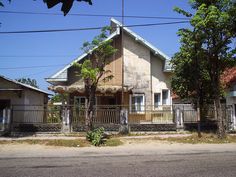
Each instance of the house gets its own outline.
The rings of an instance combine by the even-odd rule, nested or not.
[[[225,70],[221,77],[222,82],[225,90],[225,94],[226,104],[231,110],[231,129],[232,129],[236,130],[236,67],[232,67]]]
[[[47,104],[48,98],[49,93],[46,92],[42,90],[19,82],[8,78],[4,76],[0,76],[0,124],[23,123],[28,123],[43,122],[44,114],[44,105]],[[37,110],[37,114],[35,111],[32,110]]]
[[[170,79],[171,73],[171,68],[169,63],[170,58],[150,43],[138,35],[127,27],[123,27],[123,48],[121,42],[122,28],[122,24],[115,19],[111,19],[111,26],[113,30],[108,38],[113,40],[113,46],[119,50],[111,59],[111,62],[104,68],[111,71],[114,78],[107,82],[100,82],[97,90],[96,99],[96,105],[122,105],[122,92],[123,94],[123,105],[127,106],[129,113],[129,122],[139,122],[137,123],[154,121],[154,117],[150,115],[147,111],[160,110],[170,110],[172,104]],[[57,93],[69,93],[70,104],[76,104],[81,105],[85,103],[84,90],[84,86],[82,78],[76,74],[73,65],[74,61],[79,63],[83,61],[87,54],[85,53],[50,77],[45,80],[53,85],[48,88]],[[163,114],[158,114],[157,112],[156,116],[163,116]],[[122,58],[122,52],[124,56]]]

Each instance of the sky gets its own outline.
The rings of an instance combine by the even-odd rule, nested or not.
[[[93,37],[99,34],[99,30],[89,30],[87,31],[66,32],[46,33],[10,34],[0,34],[0,74],[12,79],[15,79],[24,77],[31,78],[36,80],[40,88],[47,91],[49,84],[44,80],[54,74],[83,53],[81,49],[82,44],[86,41],[91,41]],[[93,0],[93,5],[91,6],[84,2],[75,2],[71,10],[67,16],[63,16],[63,14],[60,10],[61,4],[51,9],[47,9],[47,6],[40,0],[12,0],[10,4],[5,0],[2,1],[6,4],[2,9],[0,6],[0,32],[37,30],[58,29],[81,28],[106,26],[110,24],[110,17],[89,17],[70,15],[71,14],[98,14],[121,15],[122,11],[122,0]],[[176,6],[192,12],[187,0],[148,0],[144,1],[138,0],[124,0],[124,12],[126,16],[153,16],[176,17],[183,17],[172,10]],[[143,27],[131,27],[132,30],[170,57],[179,50],[179,38],[177,34],[178,29],[189,27],[189,24],[176,24],[172,25],[153,26]],[[180,20],[146,19],[125,18],[124,25],[142,24],[171,22]],[[14,14],[4,13],[1,11],[50,13],[50,15],[22,14]],[[115,18],[121,22],[121,18]],[[57,15],[52,15],[56,13]]]

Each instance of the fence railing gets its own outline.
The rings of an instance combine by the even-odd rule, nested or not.
[[[128,124],[169,124],[178,122],[180,117],[183,123],[197,123],[197,113],[195,109],[188,105],[187,106],[177,105],[170,106],[166,105],[162,106],[148,105],[149,106],[137,105],[127,106],[115,105],[97,105],[94,107],[95,113],[93,117],[93,122],[96,124],[120,124],[121,122],[120,117],[121,109],[125,108],[128,112]],[[72,105],[61,105],[57,106],[53,105],[14,105],[11,110],[12,123],[35,124],[51,124],[62,123],[65,107],[69,112],[69,122],[75,125],[81,125],[85,124],[85,117],[86,110],[84,106]],[[204,120],[215,120],[214,115],[214,109],[209,109],[205,113]],[[224,113],[227,114],[228,125],[232,120],[232,111],[230,112],[227,108]],[[179,109],[178,113],[179,117],[176,116],[176,110]]]
[[[93,121],[94,123],[103,124],[111,124],[111,123],[115,124],[119,124],[120,122],[120,107],[118,106],[97,106],[94,108],[95,112],[95,113],[93,117]],[[73,116],[72,117],[72,123],[75,124],[84,124],[85,122],[85,114],[86,112],[85,107],[84,107],[75,106],[71,108]]]
[[[54,106],[36,105],[15,105],[11,107],[12,121],[14,123],[26,123],[24,124],[33,123],[61,123],[61,112],[62,108],[59,106]]]
[[[120,113],[121,109],[125,108],[128,112],[128,123],[131,124],[148,124],[152,123],[161,124],[172,123],[174,122],[173,117],[173,112],[171,106],[163,106],[155,107],[151,105],[147,106],[141,106],[139,105],[138,109],[132,109],[134,106],[109,105],[96,105],[94,109],[95,113],[93,118],[93,122],[95,123],[108,124],[120,124]],[[84,124],[85,122],[85,107],[74,106],[72,109],[73,114],[72,119],[73,124]]]

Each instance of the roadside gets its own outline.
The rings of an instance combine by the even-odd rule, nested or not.
[[[177,134],[169,133],[161,133],[157,134],[131,134],[128,136],[123,136],[115,134],[112,135],[103,142],[105,143],[101,145],[101,147],[116,146],[123,146],[125,147],[130,145],[135,146],[139,145],[140,146],[146,146],[170,144],[219,144],[236,143],[236,137],[234,134],[230,135],[225,139],[218,139],[216,135],[211,133],[202,133],[202,137],[200,139],[197,135],[197,133],[175,133]],[[85,134],[54,134],[56,135],[48,134],[40,134],[40,135],[20,137],[0,137],[0,148],[3,146],[10,146],[8,147],[20,145],[22,146],[27,145],[27,146],[32,145],[36,145],[58,147],[56,146],[63,147],[92,147],[92,144],[86,140]]]
[[[4,144],[0,145],[0,159],[11,158],[16,158],[39,157],[43,158],[46,157],[83,157],[106,156],[125,156],[129,155],[134,156],[147,155],[170,154],[174,155],[179,154],[184,154],[188,153],[195,154],[207,154],[225,152],[235,152],[236,148],[236,143],[222,144],[188,144],[174,143],[159,141],[155,141],[149,140],[144,142],[146,143],[140,142],[134,142],[130,141],[126,142],[121,146],[113,147],[96,147],[92,146],[84,148],[74,147],[45,146],[37,144],[31,145],[23,143],[24,144]]]

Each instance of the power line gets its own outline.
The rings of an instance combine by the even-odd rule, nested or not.
[[[22,78],[23,78],[31,76],[37,75],[48,72],[48,70],[45,70],[35,73],[27,75],[22,76]]]
[[[59,65],[45,65],[33,66],[29,66],[15,67],[7,67],[3,68],[5,67],[0,68],[2,70],[7,70],[22,69],[26,69],[41,68],[46,68],[50,67],[63,66],[68,65],[66,64],[61,64]]]
[[[189,18],[174,17],[158,16],[148,16],[130,15],[125,15],[124,18],[129,18],[146,19],[158,19],[175,20],[188,20]],[[15,11],[0,11],[0,13],[10,14],[14,14],[31,15],[48,15],[59,16],[63,16],[63,14],[59,13],[55,13],[37,12]],[[110,14],[95,14],[77,13],[70,13],[72,14],[67,14],[67,16],[76,16],[93,17],[113,17],[122,18],[122,15]]]
[[[66,29],[58,29],[42,30],[36,30],[20,31],[14,31],[0,32],[0,34],[19,34],[36,33],[42,33],[59,32],[68,32],[79,31],[96,30],[104,28],[102,27],[89,27],[87,28],[82,28]],[[178,24],[189,23],[189,21],[176,21],[174,22],[157,23],[146,24],[142,24],[128,25],[123,26],[125,27],[141,27],[156,26],[167,25]]]
[[[75,57],[79,55],[0,55],[0,58],[19,58],[17,57],[24,58],[35,58],[39,57],[42,58],[57,57]]]

